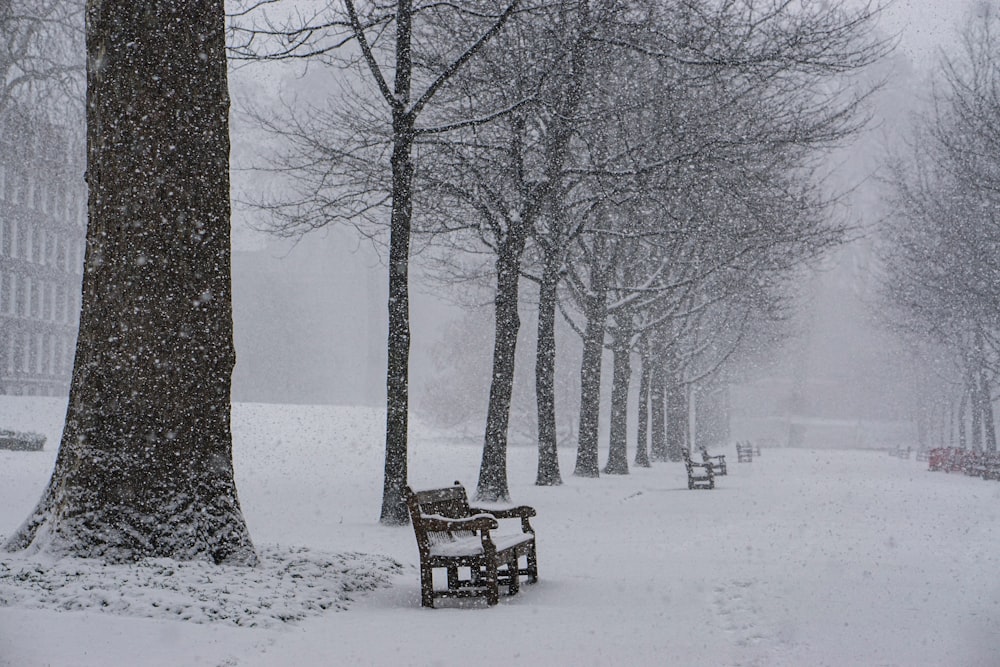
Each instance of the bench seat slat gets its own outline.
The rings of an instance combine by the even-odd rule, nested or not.
[[[476,556],[483,555],[484,551],[481,538],[477,536],[457,538],[451,541],[445,541],[430,545],[430,552],[431,556],[447,556],[451,557],[466,556]],[[523,544],[527,544],[533,541],[534,536],[530,534],[523,534],[495,535],[491,533],[490,537],[496,546],[498,553]]]

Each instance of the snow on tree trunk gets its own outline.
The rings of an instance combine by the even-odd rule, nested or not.
[[[122,561],[155,556],[253,565],[257,558],[239,506],[233,473],[230,421],[230,383],[234,361],[231,311],[228,98],[223,4],[220,0],[144,3],[90,0],[87,6],[87,75],[89,217],[80,327],[66,420],[53,476],[35,511],[7,543],[7,548]]]

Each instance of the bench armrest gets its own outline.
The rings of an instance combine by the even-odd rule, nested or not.
[[[522,505],[511,508],[497,509],[470,507],[470,512],[477,514],[487,514],[491,515],[497,519],[518,518],[528,518],[536,516],[536,512],[534,508]]]
[[[478,513],[471,516],[459,519],[445,517],[440,515],[421,515],[420,520],[425,530],[433,532],[475,530],[493,530],[499,527],[495,517],[487,513]]]

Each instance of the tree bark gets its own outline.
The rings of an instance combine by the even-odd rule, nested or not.
[[[87,5],[87,112],[89,216],[80,326],[66,420],[53,476],[35,511],[7,543],[8,548],[123,561],[155,556],[253,565],[257,558],[240,509],[233,475],[230,412],[231,373],[234,365],[230,268],[229,140],[224,13],[222,0],[141,3],[91,0]]]
[[[386,399],[387,410],[383,499],[379,521],[388,525],[402,525],[408,523],[408,514],[403,493],[407,480],[408,368],[410,345],[408,279],[409,249],[412,212],[412,184],[413,168],[411,156],[412,136],[412,121],[404,116],[394,121],[397,139],[391,160],[392,176],[392,208],[390,225],[389,279]]]
[[[631,378],[631,353],[630,344],[632,334],[620,331],[616,335],[613,350],[613,370],[608,460],[603,472],[610,474],[628,474],[627,443],[627,422],[629,386]]]
[[[518,311],[518,296],[521,258],[525,244],[524,230],[512,227],[500,245],[496,264],[497,270],[497,287],[495,299],[495,338],[492,376],[484,446],[477,488],[477,498],[486,502],[508,501],[510,497],[508,485],[506,458],[510,407],[515,367],[515,354],[520,322]]]
[[[547,253],[539,286],[539,295],[535,373],[536,401],[538,416],[538,465],[536,486],[553,486],[562,484],[558,460],[555,400],[555,365],[556,361],[555,328],[557,289],[559,280],[559,262]]]
[[[599,477],[598,446],[600,403],[601,371],[606,323],[606,291],[601,280],[592,276],[591,287],[592,293],[587,296],[587,321],[584,336],[581,369],[581,392],[578,448],[574,475],[585,477]]]

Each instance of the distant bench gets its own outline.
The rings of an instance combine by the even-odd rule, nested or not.
[[[910,458],[911,448],[909,447],[904,448],[899,446],[888,449],[888,454],[894,457],[908,460]]]
[[[726,463],[724,454],[720,455],[709,455],[706,448],[702,447],[701,452],[703,463],[707,463],[712,465],[714,470],[712,471],[719,476],[725,476],[727,473]]]
[[[483,509],[470,507],[464,487],[456,481],[451,487],[418,491],[406,486],[405,495],[420,555],[421,605],[433,608],[435,598],[485,597],[489,606],[499,602],[499,585],[505,585],[510,596],[519,592],[519,576],[527,576],[532,583],[538,579],[535,533],[528,520],[536,514],[532,507],[522,506],[506,509]],[[499,519],[520,519],[520,532],[491,533],[499,528]],[[434,588],[433,571],[439,568],[446,570],[447,589],[439,590]],[[468,568],[469,578],[460,578],[460,568]],[[518,562],[523,556],[525,563],[523,568]]]
[[[754,453],[754,449],[752,445],[749,441],[744,442],[737,442],[736,446],[738,463],[752,462]]]
[[[44,448],[45,438],[42,434],[30,432],[18,432],[7,430],[0,430],[0,449],[20,451],[40,451]]]

